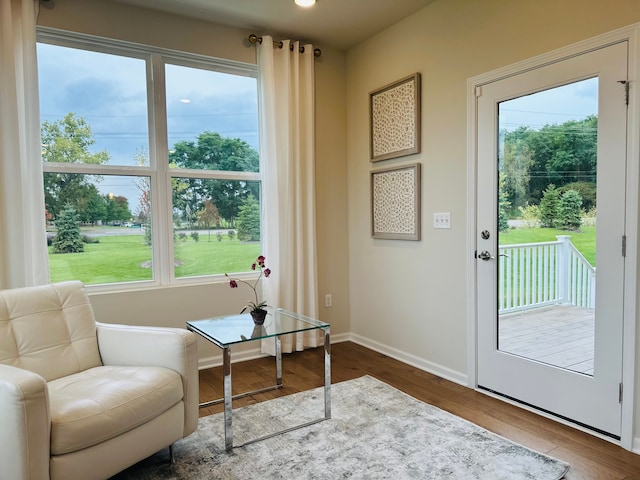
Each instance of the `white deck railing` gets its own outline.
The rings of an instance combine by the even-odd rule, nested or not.
[[[500,245],[499,250],[499,283],[498,287],[499,297],[499,312],[504,313],[553,304],[568,304],[590,308],[595,308],[596,271],[570,241],[568,235],[558,235],[557,241],[514,245]]]

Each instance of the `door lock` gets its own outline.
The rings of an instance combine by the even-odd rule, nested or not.
[[[484,261],[488,261],[495,258],[495,257],[490,254],[486,249],[478,254],[478,258],[479,258]]]

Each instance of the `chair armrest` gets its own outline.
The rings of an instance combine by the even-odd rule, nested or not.
[[[0,459],[1,477],[20,480],[49,479],[50,433],[51,426],[47,384],[43,377],[35,373],[16,367],[0,364],[0,416],[2,423],[0,430]]]
[[[96,322],[98,345],[103,364],[113,366],[159,366],[169,368],[178,372],[182,377],[185,400],[185,436],[194,431],[197,427],[198,418],[199,388],[197,343],[195,334],[185,329],[161,327],[118,325]]]

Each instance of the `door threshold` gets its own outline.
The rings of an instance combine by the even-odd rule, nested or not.
[[[526,410],[540,415],[544,417],[592,435],[620,446],[621,436],[610,433],[564,416],[523,401],[496,391],[489,388],[478,385],[475,390],[495,398],[505,401],[510,404],[520,407]]]

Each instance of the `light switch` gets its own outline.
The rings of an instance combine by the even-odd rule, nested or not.
[[[434,228],[439,229],[451,229],[451,214],[447,212],[448,213],[434,213]]]

